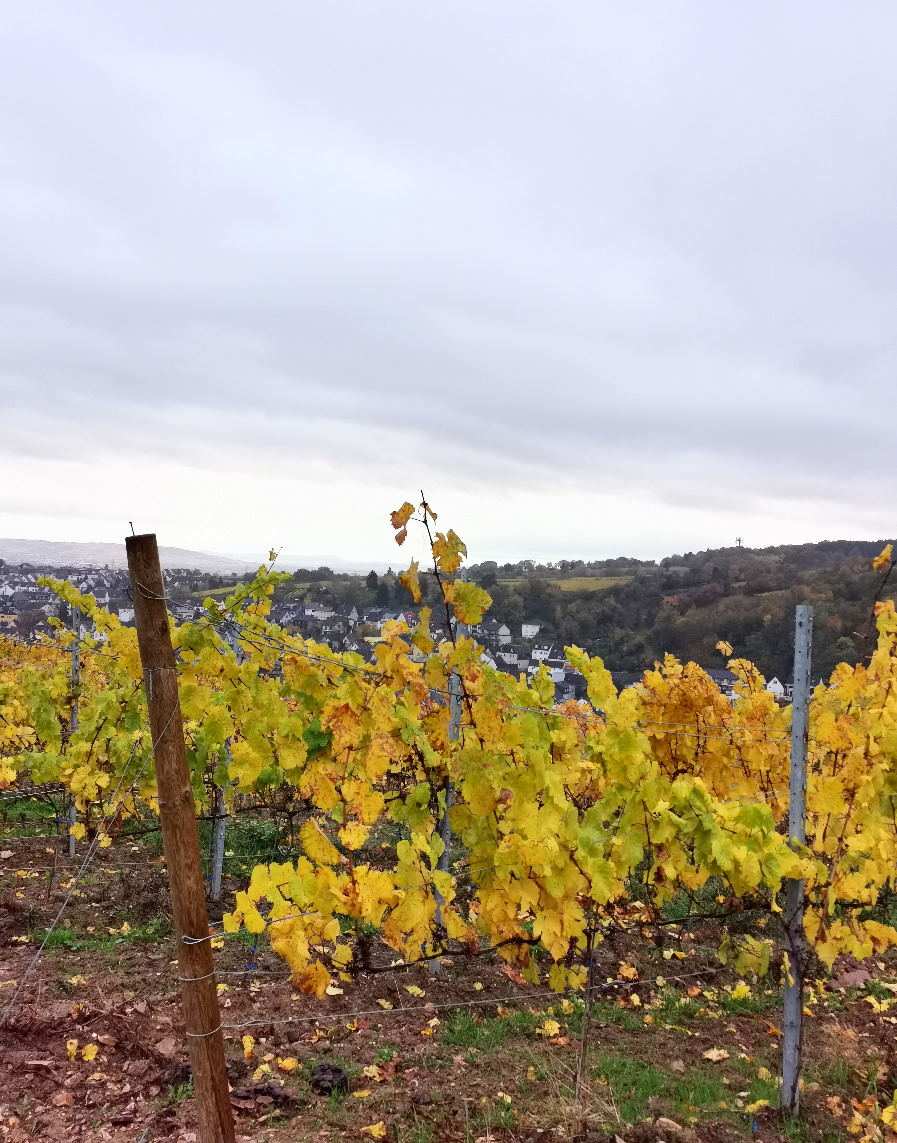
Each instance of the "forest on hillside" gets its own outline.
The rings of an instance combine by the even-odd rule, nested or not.
[[[735,654],[755,661],[768,676],[790,677],[795,604],[809,601],[815,608],[814,675],[827,675],[838,661],[857,662],[870,649],[872,606],[882,588],[881,577],[871,570],[871,560],[887,541],[835,541],[754,549],[736,547],[670,556],[656,563],[622,559],[590,564],[566,561],[554,566],[481,564],[470,569],[470,575],[489,589],[494,599],[493,614],[513,627],[524,619],[541,619],[545,633],[563,643],[573,642],[600,656],[615,671],[639,671],[666,652],[710,666],[722,664],[714,646],[720,638],[732,643]],[[893,594],[886,583],[883,595]]]
[[[868,652],[872,630],[871,611],[878,593],[888,597],[893,591],[871,570],[871,560],[887,542],[843,540],[753,549],[737,547],[676,554],[654,562],[625,557],[597,561],[561,560],[554,563],[488,561],[468,566],[466,576],[484,586],[494,598],[490,616],[508,625],[517,638],[523,620],[542,623],[539,639],[564,645],[574,643],[603,658],[614,672],[640,671],[667,652],[709,667],[722,665],[714,644],[723,638],[732,644],[735,654],[755,661],[767,675],[790,678],[795,604],[807,601],[815,606],[814,676],[826,676],[838,661],[857,662]],[[408,608],[411,600],[393,572],[355,576],[321,568],[296,572],[290,590],[331,603],[338,608]],[[423,604],[434,603],[437,593],[433,578],[422,572]]]

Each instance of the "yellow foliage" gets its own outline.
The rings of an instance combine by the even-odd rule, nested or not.
[[[496,945],[514,979],[547,982],[558,991],[584,985],[584,948],[604,922],[644,925],[670,900],[719,884],[721,912],[760,907],[773,920],[784,878],[802,877],[806,887],[806,935],[823,961],[876,955],[897,943],[895,929],[866,917],[897,869],[897,614],[891,601],[877,605],[877,646],[865,664],[840,666],[813,694],[809,726],[806,845],[791,846],[786,838],[791,711],[776,702],[754,664],[731,658],[737,699],[730,701],[701,667],[666,656],[620,694],[602,660],[570,646],[566,658],[585,678],[590,702],[555,705],[555,687],[547,670],[520,680],[488,667],[473,637],[434,643],[427,608],[414,631],[403,621],[385,624],[371,663],[293,634],[268,619],[277,576],[266,568],[224,598],[209,599],[203,619],[172,625],[193,791],[202,800],[217,786],[228,805],[236,793],[291,790],[303,813],[300,860],[257,866],[224,919],[225,932],[267,933],[273,951],[289,965],[296,987],[319,996],[353,964],[357,940],[372,930],[404,963],[439,953],[449,942]],[[80,642],[79,725],[70,728],[72,635],[58,628],[44,645],[0,644],[0,786],[22,777],[61,782],[79,813],[72,835],[84,839],[89,824],[103,847],[116,837],[110,822],[156,807],[146,696],[134,631],[70,585],[52,581],[53,591],[89,618],[97,634]],[[444,594],[437,614],[475,625],[491,602],[483,589],[456,577],[468,549],[451,529],[433,534],[431,552]],[[730,935],[719,953],[746,980],[767,971],[773,942],[759,928],[752,934]],[[450,690],[457,678],[462,692],[460,735],[450,737]],[[454,839],[451,868],[438,868],[445,849],[438,825],[446,813]],[[403,539],[415,509],[409,500],[391,516],[397,539]],[[420,591],[416,560],[403,580],[414,595]],[[890,545],[874,561],[878,571],[891,567]],[[436,514],[421,504],[421,521],[429,528]],[[634,980],[635,967],[623,963],[619,976]],[[223,635],[238,630],[238,654]]]

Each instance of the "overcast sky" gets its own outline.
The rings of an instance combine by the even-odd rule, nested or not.
[[[282,544],[288,557],[395,558],[386,513],[420,487],[468,543],[472,559],[667,553],[716,546],[894,534],[897,485],[894,462],[897,319],[897,7],[892,3],[533,3],[526,0],[285,3],[8,3],[0,39],[0,536],[115,541],[134,523],[169,544],[240,554]]]

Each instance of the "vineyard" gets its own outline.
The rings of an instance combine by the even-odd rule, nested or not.
[[[416,602],[423,574],[436,581],[441,611],[386,625],[371,661],[299,637],[269,621],[270,597],[282,578],[273,556],[249,584],[206,600],[202,618],[143,633],[140,611],[165,613],[164,593],[132,572],[138,631],[63,581],[52,582],[61,603],[85,617],[94,635],[81,639],[60,622],[47,642],[0,641],[0,1032],[3,1049],[0,1125],[10,1139],[212,1139],[202,1112],[206,1064],[222,1043],[238,1139],[371,1138],[419,1143],[494,1139],[679,1140],[897,1139],[897,1055],[892,1044],[897,1008],[897,614],[892,602],[874,604],[875,626],[864,663],[840,666],[809,695],[807,732],[767,690],[758,669],[721,642],[720,658],[738,678],[732,702],[700,667],[667,657],[619,693],[602,661],[570,646],[565,658],[588,682],[588,702],[557,703],[548,671],[520,679],[488,667],[466,627],[480,623],[491,602],[486,590],[462,578],[466,547],[424,500],[391,514],[396,542],[421,541],[427,570],[414,559],[400,579]],[[180,721],[206,868],[182,869],[169,846],[177,789],[160,794],[159,761]],[[147,663],[149,634],[173,645],[172,665]],[[209,909],[211,926],[178,924],[178,908]],[[894,566],[888,548],[874,562],[883,584]],[[180,905],[177,886],[195,873],[191,900]],[[159,720],[163,699],[181,708]]]

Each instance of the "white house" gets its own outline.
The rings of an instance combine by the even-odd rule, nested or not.
[[[521,637],[526,640],[531,640],[536,638],[539,632],[541,625],[538,623],[531,623],[523,622],[521,629]]]
[[[538,663],[547,659],[552,655],[553,646],[543,644],[533,648],[531,657],[533,661]]]
[[[784,700],[786,693],[786,687],[777,677],[773,677],[767,682],[765,690],[770,693],[778,700]]]
[[[555,659],[549,662],[535,661],[531,662],[527,670],[528,677],[534,676],[539,669],[544,665],[547,669],[553,683],[559,684],[564,682],[566,673],[564,661]]]

